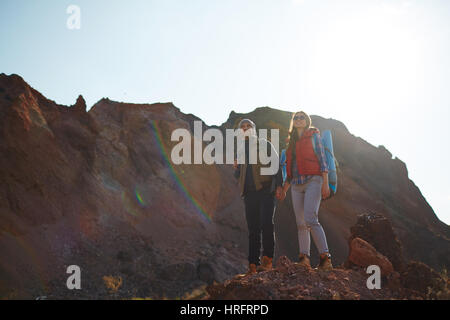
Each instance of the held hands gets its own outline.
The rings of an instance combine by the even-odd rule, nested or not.
[[[282,194],[282,187],[280,186],[278,186],[276,190],[276,194],[275,195],[276,199],[281,200]]]
[[[276,195],[276,199],[280,201],[283,201],[284,200],[286,196],[286,191],[284,187],[283,189],[280,185],[278,188],[277,186]]]

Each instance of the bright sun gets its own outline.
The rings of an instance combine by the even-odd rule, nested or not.
[[[411,93],[420,87],[421,72],[420,65],[422,47],[422,41],[406,16],[386,12],[386,8],[381,8],[377,11],[372,10],[369,15],[356,15],[349,19],[337,20],[321,30],[314,44],[314,57],[308,67],[309,78],[311,89],[316,90],[316,95],[333,101],[325,101],[330,105],[336,105],[340,107],[336,115],[344,119],[355,120],[366,115],[367,110],[375,110],[379,113],[391,113],[402,111],[394,107],[407,103],[411,98]]]

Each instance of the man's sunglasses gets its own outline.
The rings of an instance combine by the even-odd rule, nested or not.
[[[299,116],[294,116],[294,118],[292,119],[297,120],[304,120],[307,118],[303,115]]]

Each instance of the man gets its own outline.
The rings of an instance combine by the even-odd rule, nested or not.
[[[236,159],[234,164],[235,172],[235,177],[239,179],[240,191],[244,200],[246,217],[249,234],[249,252],[248,257],[249,263],[248,274],[252,274],[258,271],[264,271],[272,269],[272,262],[274,251],[274,228],[273,219],[275,208],[275,197],[280,200],[282,193],[282,175],[280,165],[275,175],[261,175],[261,168],[265,166],[260,163],[258,151],[257,164],[249,164],[250,144],[249,137],[254,136],[257,140],[256,146],[261,141],[267,143],[268,156],[275,152],[279,164],[279,159],[275,149],[271,142],[256,137],[256,127],[253,121],[248,119],[244,119],[239,122],[239,127],[245,134],[245,164],[238,165]],[[261,242],[261,235],[262,233],[263,255],[260,260]]]

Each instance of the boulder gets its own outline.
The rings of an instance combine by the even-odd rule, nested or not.
[[[366,268],[371,265],[377,265],[381,268],[381,273],[383,276],[387,276],[391,274],[394,270],[392,263],[390,262],[388,258],[381,254],[370,244],[364,240],[360,238],[354,238],[350,243],[350,251],[349,255],[348,260],[351,264]]]

